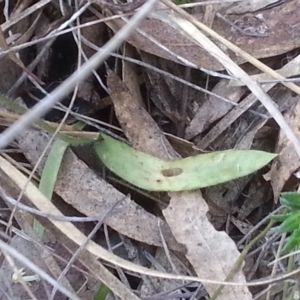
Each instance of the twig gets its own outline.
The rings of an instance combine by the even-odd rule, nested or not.
[[[26,266],[31,269],[34,273],[39,274],[39,276],[54,286],[56,286],[58,290],[67,296],[71,299],[76,300],[80,300],[77,296],[72,293],[70,293],[67,289],[62,286],[58,285],[57,284],[56,280],[50,276],[43,270],[37,266],[31,261],[26,257],[11,246],[7,244],[2,240],[0,238],[0,248],[11,256],[17,259],[23,263]]]
[[[110,9],[115,12],[115,11],[119,11],[123,13],[130,12],[131,12],[143,5],[146,1],[147,0],[135,0],[135,1],[122,4],[115,4],[106,0],[90,0],[88,1],[96,3],[99,5]]]

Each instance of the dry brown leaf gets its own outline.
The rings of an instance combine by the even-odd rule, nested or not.
[[[217,278],[223,281],[226,276],[231,270],[235,262],[239,256],[239,253],[234,242],[229,238],[225,232],[220,232],[216,230],[207,218],[208,207],[201,195],[200,192],[169,193],[171,201],[167,209],[163,211],[165,217],[172,230],[172,231],[178,242],[186,246],[187,250],[186,256],[194,268],[199,277],[208,278]],[[239,299],[252,299],[252,296],[246,287],[226,287],[218,298],[226,300]],[[234,277],[234,282],[246,282],[243,272],[239,270]],[[204,285],[210,295],[217,289],[215,285],[205,283]]]
[[[232,104],[223,101],[215,97],[210,95],[208,99],[200,107],[196,113],[194,117],[190,123],[187,127],[185,133],[185,138],[189,140],[201,133],[208,128],[217,120],[224,116],[226,113],[232,109]],[[228,81],[224,79],[219,81],[212,91],[214,93],[232,101],[236,103],[244,93],[244,90],[229,86]]]
[[[271,172],[271,183],[273,191],[274,197],[274,201],[277,202],[281,192],[285,184],[290,177],[300,166],[300,161],[298,156],[295,151],[293,146],[282,131],[280,132],[277,145],[274,153],[278,153],[279,155],[272,163]],[[300,118],[300,102],[298,102],[293,106],[284,114],[285,118],[293,130],[296,135],[300,138],[300,130],[299,126]]]
[[[55,192],[59,195],[68,203],[87,216],[100,216],[111,207],[114,202],[122,199],[124,195],[98,176],[82,161],[69,149],[68,149],[65,155],[57,181],[55,188]],[[159,233],[158,223],[158,218],[147,212],[138,205],[128,199],[124,208],[119,212],[107,218],[105,223],[120,233],[144,243],[161,247],[162,245]],[[44,133],[35,130],[29,129],[20,136],[18,136],[17,140],[27,159],[34,165],[37,161],[46,145],[49,139]],[[183,250],[181,246],[175,241],[167,225],[163,224],[163,230],[168,244],[171,249],[179,251]],[[44,163],[42,163],[38,170],[40,174]],[[144,219],[148,220],[146,225]],[[138,226],[139,230],[135,230]]]
[[[110,94],[114,105],[116,115],[121,126],[125,134],[132,144],[135,149],[148,148],[148,153],[163,158],[166,150],[169,154],[168,158],[174,157],[179,157],[170,145],[166,138],[162,134],[160,129],[156,123],[154,122],[152,118],[136,99],[133,98],[126,85],[113,72],[108,71],[107,84],[110,90]],[[151,123],[151,129],[144,125]]]
[[[230,41],[256,58],[263,58],[278,55],[287,52],[300,46],[300,39],[299,22],[297,13],[300,9],[300,2],[295,0],[284,2],[284,3],[274,8],[261,11],[263,22],[268,29],[267,36],[263,37],[257,37],[246,35],[233,31],[231,26],[226,23],[220,18],[216,18],[212,28],[214,30],[222,36]],[[198,67],[202,67],[211,70],[221,70],[224,68],[218,62],[205,51],[178,30],[155,18],[153,13],[151,18],[144,20],[139,28],[153,37],[170,50]],[[131,35],[127,41],[137,48],[163,58],[178,62],[182,64],[182,62],[137,32]],[[115,32],[124,26],[124,21],[117,19],[107,23]],[[237,56],[231,52],[227,54],[238,64],[245,62],[243,58]],[[241,21],[241,15],[231,15],[226,17],[232,22]],[[198,20],[202,20],[202,15],[194,15]]]
[[[144,106],[143,99],[140,90],[139,78],[137,72],[137,66],[134,64],[126,60],[122,60],[122,76],[123,80],[133,96],[134,96],[133,99],[138,102],[141,106]],[[123,47],[123,55],[127,57],[134,58],[135,50],[130,44],[126,43],[125,43]]]
[[[193,192],[169,193],[171,201],[168,207],[163,213],[177,240],[187,248],[187,257],[200,278],[218,278],[218,280],[224,280],[226,276],[231,270],[235,262],[239,258],[239,253],[233,241],[223,232],[217,232],[207,218],[208,207],[199,190]],[[132,144],[137,149],[164,159],[175,159],[179,156],[173,149],[155,122],[146,111],[137,106],[125,84],[115,75],[111,72],[109,72],[107,83],[110,90],[112,99],[118,119],[127,137]],[[252,299],[250,292],[246,287],[226,287],[218,299]],[[209,293],[211,294],[218,288],[214,285],[205,283],[204,285]],[[245,282],[245,277],[241,271],[236,274],[235,279],[241,282]]]

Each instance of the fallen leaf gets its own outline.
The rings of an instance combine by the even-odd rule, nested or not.
[[[186,246],[187,250],[186,256],[192,265],[199,277],[210,278],[217,278],[224,280],[226,276],[231,270],[239,255],[239,253],[234,242],[229,238],[225,232],[216,230],[207,218],[208,207],[198,191],[194,192],[170,193],[171,201],[167,209],[163,211],[165,217],[168,223],[171,227],[172,231],[178,242]],[[246,287],[235,287],[225,287],[222,293],[218,298],[226,300],[239,299],[253,299]],[[244,282],[245,280],[242,270],[235,275],[233,280],[237,282]],[[209,294],[212,295],[217,287],[214,285],[204,283],[204,285]]]
[[[300,166],[300,161],[298,156],[295,151],[293,146],[281,130],[279,134],[278,141],[275,152],[279,154],[277,158],[273,161],[270,173],[271,173],[271,183],[273,191],[274,197],[274,201],[277,203],[281,192],[284,186],[287,181],[291,176]],[[285,118],[293,130],[296,135],[300,138],[299,121],[300,123],[300,102],[298,102],[293,106],[284,114]]]
[[[209,146],[227,129],[243,114],[257,103],[257,99],[252,93],[244,99],[235,107],[229,112],[206,133],[203,137],[195,138],[195,143],[200,149],[205,149]],[[271,91],[270,90],[276,85],[275,83],[264,85],[265,92],[270,91],[270,94],[272,93],[272,97],[281,112],[289,108],[292,104],[297,102],[298,96],[284,88],[278,87],[275,90]],[[259,105],[256,111],[263,114],[268,114],[265,109]],[[288,68],[294,63],[291,62],[284,66],[283,69]]]
[[[189,140],[206,130],[208,128],[217,120],[224,116],[226,113],[232,109],[232,104],[223,101],[219,99],[214,96],[210,95],[206,101],[202,104],[189,124],[186,129],[185,134],[185,138]],[[244,90],[240,88],[239,89],[229,86],[228,81],[224,79],[219,81],[212,91],[214,93],[228,99],[233,102],[237,103],[244,92]]]
[[[144,108],[138,100],[133,98],[132,95],[124,82],[112,72],[108,71],[107,83],[114,106],[116,115],[121,126],[126,136],[132,137],[131,141],[132,145],[135,149],[139,149],[142,147],[147,147],[151,152],[151,149],[159,149],[158,153],[164,153],[166,149],[169,153],[169,158],[173,155],[179,157],[165,138],[161,139],[161,130]],[[145,124],[153,123],[150,132],[149,128]]]
[[[133,99],[137,101],[142,106],[144,106],[143,101],[143,100],[140,89],[139,79],[137,67],[136,65],[126,60],[122,60],[122,77],[126,85],[130,91],[132,95],[134,95]],[[123,47],[123,51],[125,56],[127,57],[134,58],[135,54],[135,49],[130,44],[126,43],[125,43]]]
[[[227,24],[220,18],[215,18],[212,29],[222,36],[230,41],[256,58],[261,58],[279,55],[294,49],[300,46],[300,31],[296,29],[298,23],[298,17],[296,12],[300,10],[300,2],[297,0],[292,1],[287,1],[271,9],[262,10],[263,19],[268,29],[268,35],[264,37],[259,37],[246,35],[233,31],[231,26]],[[212,70],[220,70],[225,69],[217,61],[184,34],[155,17],[156,11],[140,25],[140,30],[153,37],[164,46],[169,48],[172,52],[188,61],[196,67],[200,67]],[[134,32],[127,41],[137,48],[163,58],[183,64],[185,63],[173,55],[167,52],[152,41],[145,37],[140,32]],[[115,20],[107,22],[108,26],[115,32],[124,26],[125,22],[121,19],[115,19]],[[241,64],[246,61],[242,58],[237,56],[231,52],[226,53],[237,63]],[[241,17],[240,15],[228,15],[228,19],[233,23]],[[199,20],[203,20],[203,14],[193,15]],[[163,13],[169,13],[169,10],[163,10]]]

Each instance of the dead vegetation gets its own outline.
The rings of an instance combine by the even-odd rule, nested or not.
[[[300,113],[299,98],[300,1],[296,0],[186,1],[113,1],[109,0],[79,1],[40,0],[2,1],[0,20],[0,120],[1,124],[0,147],[1,240],[0,299],[215,299],[219,300],[258,299],[299,299],[298,255],[278,260],[288,235],[279,233],[277,224],[270,220],[270,215],[282,211],[278,201],[282,191],[298,191],[300,159],[299,124]],[[275,159],[259,171],[243,177],[199,190],[157,189],[153,192],[137,188],[108,170],[96,154],[93,144],[100,138],[105,134],[130,145],[134,149],[165,161],[170,161],[223,150],[259,150],[279,154]],[[180,168],[164,176],[171,177],[181,174]]]

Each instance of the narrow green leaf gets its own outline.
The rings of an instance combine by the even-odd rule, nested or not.
[[[57,139],[52,146],[44,167],[43,170],[39,186],[40,191],[51,201],[55,184],[60,167],[64,154],[69,144],[63,140]],[[35,232],[38,236],[42,237],[44,232],[44,227],[35,219],[33,223],[33,228]]]
[[[51,200],[55,184],[60,167],[64,154],[66,150],[69,145],[69,143],[59,139],[57,139],[52,146],[45,164],[42,174],[39,186],[40,191],[50,200]]]
[[[279,230],[281,233],[290,232],[291,232],[299,228],[300,228],[300,212],[293,212],[291,216],[290,216],[279,226]]]
[[[294,213],[290,212],[288,213],[282,214],[272,215],[269,217],[273,220],[279,222],[283,222]]]
[[[295,249],[295,248],[300,246],[300,229],[296,229],[289,238],[287,242],[281,252],[282,255],[288,254],[289,253]]]
[[[285,192],[281,194],[280,201],[281,205],[294,209],[300,209],[300,193],[294,192]]]
[[[109,169],[120,177],[136,186],[147,190],[156,191],[177,191],[190,190],[214,185],[226,182],[249,174],[261,168],[271,161],[277,155],[261,151],[249,150],[232,150],[217,152],[190,157],[173,161],[166,161],[136,150],[126,144],[116,140],[106,135],[102,135],[103,140],[99,141],[94,144],[95,149],[99,157],[106,166]]]
[[[43,169],[41,178],[39,186],[40,191],[51,201],[53,193],[55,184],[58,174],[63,158],[64,154],[70,143],[66,141],[61,139],[57,139],[53,144],[50,151]],[[44,227],[35,219],[33,223],[33,228],[37,235],[42,237],[44,232]],[[79,130],[83,129],[86,124],[82,122],[77,122],[74,126]]]
[[[101,285],[94,298],[94,300],[104,300],[106,299],[108,294],[110,290],[109,289],[106,285],[102,284]]]

